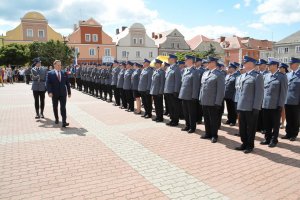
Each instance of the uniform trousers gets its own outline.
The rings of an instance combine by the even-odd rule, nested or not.
[[[52,98],[53,110],[56,121],[57,120],[59,119],[58,114],[58,101],[60,104],[60,110],[62,118],[62,122],[65,123],[66,123],[66,100],[67,100],[66,96],[53,96]]]
[[[265,124],[265,131],[266,129],[265,136],[265,140],[270,143],[271,142],[277,144],[278,142],[278,138],[280,125],[281,113],[282,109],[264,109],[263,112],[263,124]]]
[[[236,124],[237,117],[237,113],[235,103],[232,99],[225,99],[227,110],[228,114],[227,119],[228,117],[228,122],[234,124]]]
[[[133,94],[132,90],[124,90],[124,91],[126,98],[127,105],[127,109],[131,111],[134,111],[134,101]]]
[[[144,106],[145,111],[145,115],[152,116],[152,99],[151,95],[147,92],[139,92],[141,93],[142,101],[142,102]]]
[[[205,124],[205,136],[210,138],[215,137],[213,138],[218,138],[218,132],[220,121],[220,112],[221,106],[207,106],[203,105],[203,112]]]
[[[181,106],[180,103],[179,99],[172,93],[167,93],[169,94],[164,94],[166,95],[169,111],[171,122],[176,123],[180,122],[179,121],[179,114],[180,116],[179,109],[177,109]]]
[[[300,126],[300,105],[285,105],[286,119],[286,135],[288,138],[295,137],[295,139],[298,135]]]
[[[186,127],[192,130],[196,130],[197,116],[197,110],[198,100],[194,99],[192,100],[182,100],[182,107],[183,113],[185,120],[186,123]]]
[[[162,94],[160,95],[153,95],[154,105],[155,105],[156,119],[159,120],[163,120],[163,96]]]
[[[122,107],[127,108],[127,102],[125,93],[123,89],[124,88],[119,88],[120,96],[122,103]]]
[[[120,95],[119,88],[116,87],[116,85],[112,85],[113,95],[114,95],[115,103],[116,105],[120,105]]]
[[[239,111],[240,118],[239,121],[239,131],[241,138],[243,148],[248,149],[253,149],[254,147],[254,142],[256,130],[257,123],[259,112],[260,111],[256,110],[254,111]]]
[[[34,100],[35,102],[35,108],[37,116],[39,113],[39,109],[40,107],[41,113],[42,115],[44,110],[45,104],[45,91],[33,91]]]

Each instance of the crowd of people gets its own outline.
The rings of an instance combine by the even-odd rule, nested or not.
[[[147,119],[151,119],[157,123],[164,122],[164,115],[170,117],[170,121],[165,124],[173,127],[178,126],[179,119],[185,119],[185,127],[180,130],[191,134],[195,132],[198,124],[205,123],[205,134],[200,137],[204,139],[209,139],[212,143],[216,143],[218,139],[218,131],[221,126],[221,121],[224,110],[224,101],[228,112],[226,124],[234,127],[238,120],[239,131],[237,135],[241,137],[242,144],[235,149],[248,153],[252,152],[254,145],[254,139],[257,131],[263,133],[266,137],[260,144],[267,145],[271,148],[276,146],[278,142],[280,123],[281,119],[286,117],[286,135],[281,138],[295,141],[299,131],[300,117],[300,72],[299,68],[300,58],[291,58],[289,65],[270,58],[268,62],[262,59],[257,60],[245,55],[242,63],[230,63],[226,66],[216,58],[212,57],[202,59],[187,55],[184,61],[177,61],[176,55],[169,55],[168,63],[155,59],[154,67],[150,66],[150,61],[145,59],[143,64],[130,62],[117,62],[103,64],[91,63],[82,63],[74,68],[66,70],[69,76],[78,90],[107,102],[113,102],[114,97],[114,105]],[[156,116],[153,118],[152,114],[153,104]],[[142,113],[142,106],[145,111]]]
[[[30,77],[31,69],[28,67],[12,66],[8,65],[8,67],[0,67],[0,80],[1,86],[4,86],[4,84],[13,84],[15,81],[16,83],[27,82],[29,85],[30,79]]]

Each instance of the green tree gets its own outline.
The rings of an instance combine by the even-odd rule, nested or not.
[[[69,47],[64,43],[63,42],[50,40],[51,41],[45,42],[47,43],[36,42],[29,44],[29,48],[30,52],[29,54],[30,60],[32,60],[37,57],[40,57],[43,66],[48,66],[52,65],[53,61],[57,59],[62,61],[62,65],[66,66],[67,65],[71,64],[74,57],[74,49],[73,49]]]
[[[216,49],[211,43],[210,45],[210,49],[207,51],[198,51],[182,52],[177,52],[176,55],[177,56],[179,61],[183,61],[185,60],[185,56],[187,55],[191,55],[199,58],[203,58],[201,59],[208,57],[206,56],[219,57],[221,56],[216,53]]]
[[[27,46],[28,45],[17,44],[13,43],[5,46],[2,46],[0,49],[0,65],[9,65],[7,64],[16,65],[25,65],[29,60],[29,50]]]

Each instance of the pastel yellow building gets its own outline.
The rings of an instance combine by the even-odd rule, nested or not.
[[[48,21],[41,13],[34,11],[25,14],[23,18],[21,18],[21,22],[15,29],[8,31],[7,32],[5,37],[4,35],[4,44],[17,43],[21,44],[25,44],[37,41],[38,42],[46,42],[50,40],[56,40],[63,41],[63,39],[62,35],[56,32],[48,25]]]

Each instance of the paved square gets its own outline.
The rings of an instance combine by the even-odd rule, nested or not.
[[[237,127],[221,126],[219,143],[213,144],[206,140],[200,140],[198,136],[204,132],[204,125],[198,125],[196,134],[191,135],[181,132],[179,128],[173,128],[144,119],[139,116],[128,113],[110,104],[73,90],[72,98],[68,100],[67,107],[68,121],[71,127],[64,129],[54,124],[50,98],[46,97],[45,119],[38,120],[34,119],[35,114],[32,93],[29,86],[24,84],[13,84],[0,89],[0,199],[156,199],[293,199],[300,199],[300,146],[299,139],[295,142],[281,140],[277,147],[272,149],[259,145],[263,135],[257,133],[255,153],[248,155],[232,150],[241,141],[233,134],[237,132]]]

